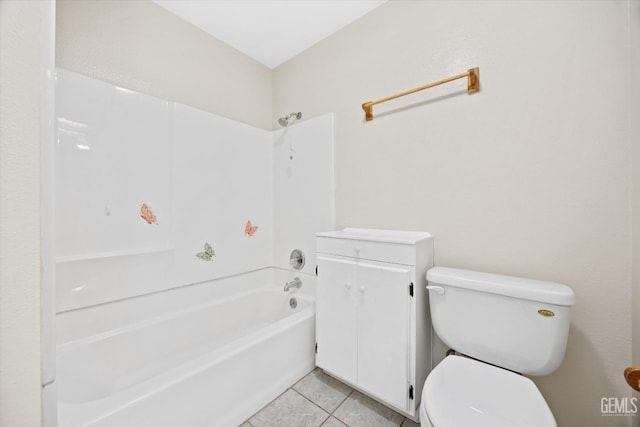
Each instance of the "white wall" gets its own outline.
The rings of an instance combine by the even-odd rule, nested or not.
[[[640,82],[637,78],[640,74],[640,50],[638,46],[640,39],[640,0],[633,0],[629,2],[630,14],[630,43],[629,48],[631,69],[630,114],[630,135],[632,143],[632,194],[633,202],[632,207],[633,211],[632,222],[633,237],[632,278],[633,288],[632,292],[633,302],[632,308],[633,312],[632,325],[632,365],[640,367],[640,119]],[[636,415],[633,426],[640,427],[640,415]],[[633,391],[633,395],[640,400],[640,393]]]
[[[271,70],[194,26],[182,20],[149,0],[134,0],[130,1],[110,0],[93,1],[57,0],[56,66],[163,99],[177,102],[265,129],[271,129]]]
[[[40,53],[39,38],[43,23],[47,18],[38,2],[0,1],[0,116],[0,266],[0,425],[33,427],[41,425],[41,408],[40,281]]]
[[[630,417],[601,417],[600,398],[629,396],[621,373],[629,363],[631,351],[631,227],[629,105],[629,9],[627,1],[391,1],[274,70],[274,112],[303,110],[308,118],[333,110],[336,114],[336,226],[357,226],[431,231],[435,237],[435,264],[524,276],[565,283],[573,288],[577,297],[565,361],[557,373],[535,380],[562,426],[629,426]],[[365,123],[361,104],[459,73],[480,66],[481,92],[468,96],[463,80],[374,107],[374,121]],[[638,47],[637,34],[631,42]]]

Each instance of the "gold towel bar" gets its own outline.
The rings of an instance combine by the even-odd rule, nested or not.
[[[468,78],[468,83],[467,87],[468,95],[479,91],[479,67],[474,68],[470,69],[466,72],[455,76],[444,79],[413,89],[409,90],[384,98],[374,101],[367,102],[362,104],[362,107],[366,114],[366,121],[371,121],[373,118],[372,107],[375,105],[423,90],[443,84],[448,82],[466,77]]]

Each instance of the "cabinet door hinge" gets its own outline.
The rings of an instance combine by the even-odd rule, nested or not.
[[[412,400],[414,399],[414,389],[412,385],[410,385],[409,390],[409,399]]]
[[[315,352],[317,355],[318,349],[318,345],[316,341],[315,346]]]
[[[414,286],[413,282],[411,282],[409,288],[409,294],[412,298],[414,295]]]

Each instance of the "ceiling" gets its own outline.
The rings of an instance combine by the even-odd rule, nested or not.
[[[272,69],[298,54],[379,6],[388,0],[152,0],[157,4]]]

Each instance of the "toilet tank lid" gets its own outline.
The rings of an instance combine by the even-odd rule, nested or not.
[[[435,267],[428,270],[427,275],[427,281],[431,284],[437,284],[502,295],[510,297],[564,306],[573,306],[575,302],[575,295],[571,288],[565,285],[553,282],[480,272],[444,267]]]

